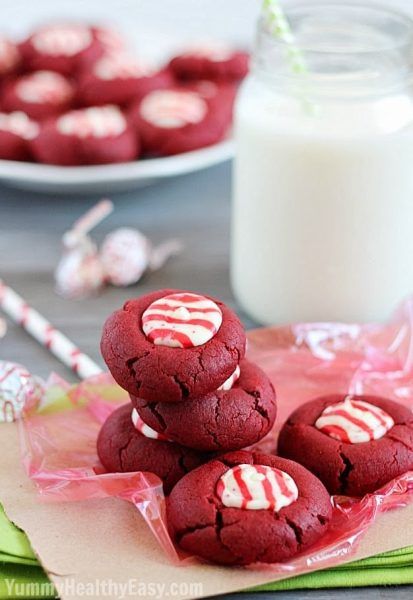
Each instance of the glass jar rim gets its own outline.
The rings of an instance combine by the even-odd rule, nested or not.
[[[369,2],[347,2],[345,5],[338,1],[332,0],[319,1],[306,3],[302,0],[289,6],[286,10],[287,19],[291,19],[296,14],[315,13],[323,9],[331,10],[334,9],[343,13],[348,12],[352,10],[371,15],[386,16],[390,19],[397,20],[399,24],[403,25],[406,31],[402,38],[387,46],[359,48],[354,49],[348,48],[321,48],[316,45],[312,45],[301,43],[299,39],[295,39],[294,46],[303,53],[310,52],[313,54],[368,54],[398,50],[413,44],[413,18],[407,13],[401,10],[386,7],[377,3]],[[261,35],[264,35],[269,43],[275,47],[284,48],[288,48],[287,42],[273,35],[269,29],[264,17],[261,17],[260,22]]]

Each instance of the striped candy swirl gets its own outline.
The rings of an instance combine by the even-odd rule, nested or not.
[[[238,364],[235,370],[229,378],[219,387],[217,391],[226,391],[230,390],[239,378],[240,376],[240,368]]]
[[[218,331],[222,323],[222,313],[219,307],[211,300],[203,296],[191,293],[176,293],[161,298],[152,303],[142,315],[142,328],[148,340],[157,345],[179,348],[190,348],[202,345],[212,339]]]
[[[296,501],[298,497],[298,488],[290,475],[278,469],[261,465],[255,465],[241,464],[227,471],[219,480],[217,484],[216,492],[224,506],[252,510],[272,510],[276,512]]]
[[[138,78],[147,77],[153,74],[154,70],[147,64],[125,54],[119,52],[107,54],[95,63],[94,70],[95,75],[99,78],[107,81],[117,79]]]
[[[54,56],[74,56],[87,48],[91,44],[93,39],[92,34],[89,28],[82,25],[70,24],[48,26],[41,29],[32,37],[32,42],[37,51],[43,54]]]
[[[23,101],[31,103],[41,103],[45,102],[49,103],[58,104],[68,101],[71,97],[73,92],[71,84],[61,75],[57,73],[49,71],[37,71],[21,79],[16,86],[16,93]]]
[[[377,440],[383,437],[394,425],[394,421],[391,416],[379,407],[363,401],[354,399],[348,396],[344,401],[327,407],[316,421],[315,426],[319,430],[333,438],[345,443],[354,444]]]
[[[38,134],[40,130],[38,124],[28,118],[26,114],[20,111],[9,113],[0,113],[0,131],[4,131],[9,132],[24,139],[29,140],[34,139]]]
[[[183,127],[189,124],[195,124],[201,122],[207,114],[207,105],[204,99],[194,92],[187,91],[156,90],[146,95],[140,106],[140,114],[143,119],[159,127],[166,128],[176,128]]]
[[[84,109],[70,111],[58,119],[57,124],[57,128],[60,133],[64,135],[74,135],[80,138],[93,137],[97,138],[114,137],[121,135],[127,128],[126,120],[119,108],[111,105],[99,107],[91,107]]]
[[[141,434],[150,439],[154,439],[164,441],[170,441],[163,434],[155,431],[143,421],[136,409],[134,408],[131,416],[133,425]]]

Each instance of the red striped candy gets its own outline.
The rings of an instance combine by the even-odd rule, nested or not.
[[[143,100],[140,106],[140,114],[143,119],[159,127],[166,128],[176,128],[201,122],[207,114],[207,105],[204,99],[194,92],[188,91],[157,90],[148,94]]]
[[[222,320],[222,313],[219,307],[211,300],[203,296],[187,292],[168,295],[155,301],[147,308],[142,317],[142,328],[147,338],[154,344],[172,347],[187,348],[195,347],[204,344],[213,338],[221,326]]]
[[[41,400],[44,390],[39,380],[28,372],[26,368],[18,364],[6,361],[0,361],[0,422],[12,422],[21,417],[23,413],[36,407]]]
[[[351,444],[367,442],[381,438],[394,426],[394,422],[391,416],[379,407],[363,401],[354,399],[349,396],[344,401],[339,403],[328,406],[321,414],[315,423],[315,427],[329,436],[342,442]]]
[[[119,78],[125,79],[128,78],[136,78],[147,77],[153,74],[154,71],[146,64],[138,60],[123,53],[117,52],[106,55],[96,62],[94,68],[94,72],[97,77],[103,80],[111,80]]]
[[[92,42],[92,34],[89,28],[82,25],[70,24],[63,24],[44,27],[32,36],[32,43],[36,50],[40,53],[53,56],[73,56],[85,50]]]
[[[239,378],[240,376],[240,368],[238,364],[235,370],[229,378],[219,387],[217,391],[226,391],[230,390]]]
[[[27,140],[35,139],[39,132],[39,127],[36,122],[31,120],[26,114],[20,111],[16,111],[11,113],[0,113],[0,131],[6,131]]]
[[[60,133],[64,135],[74,135],[80,138],[93,137],[98,138],[120,136],[126,129],[126,120],[119,108],[111,105],[100,107],[92,107],[84,109],[71,111],[60,117],[57,122],[57,128]]]
[[[30,103],[49,103],[60,104],[68,101],[72,95],[72,87],[68,81],[60,74],[49,71],[38,71],[22,78],[18,83],[16,87],[16,94],[24,101]]]
[[[131,415],[133,424],[134,426],[141,434],[150,439],[154,439],[166,441],[170,441],[163,434],[155,431],[143,421],[136,409],[134,408]]]
[[[255,465],[241,464],[225,472],[217,484],[216,492],[224,506],[252,510],[272,510],[277,512],[282,508],[288,506],[298,499],[298,488],[290,475],[278,469],[261,465]]]

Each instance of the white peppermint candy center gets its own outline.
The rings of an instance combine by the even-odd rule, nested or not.
[[[225,507],[240,508],[250,510],[272,510],[276,512],[296,501],[298,497],[298,488],[290,475],[278,469],[260,465],[241,464],[225,472],[217,484],[216,492]]]
[[[58,131],[64,135],[74,135],[80,138],[93,137],[99,138],[120,136],[126,129],[127,125],[126,120],[119,108],[112,106],[106,106],[102,107],[93,107],[80,110],[70,111],[58,119],[57,124]]]
[[[72,94],[72,86],[64,77],[57,73],[49,71],[38,71],[23,78],[17,83],[16,92],[20,99],[29,103],[50,103],[58,105],[63,103],[69,100]]]
[[[196,93],[187,91],[156,90],[148,94],[143,100],[140,106],[140,114],[143,119],[159,127],[166,128],[177,128],[201,122],[205,118],[208,109],[205,100]]]
[[[33,35],[32,40],[33,45],[37,51],[43,54],[54,56],[65,56],[72,57],[86,49],[92,43],[93,37],[89,28],[81,25],[56,25],[43,28]]]
[[[240,376],[240,368],[238,364],[235,370],[231,375],[218,389],[218,391],[226,391],[230,390],[239,378]]]
[[[155,71],[148,65],[137,60],[122,53],[111,53],[97,61],[94,67],[94,72],[97,77],[103,80],[123,79],[132,78],[139,78],[151,76]]]
[[[189,348],[204,344],[213,338],[222,324],[222,313],[218,305],[211,300],[203,296],[187,292],[168,295],[152,303],[142,315],[142,328],[147,338],[154,344],[172,347]]]
[[[329,406],[325,408],[315,423],[316,428],[333,438],[343,442],[352,444],[368,442],[382,438],[394,425],[394,421],[390,415],[380,408],[372,404],[347,396],[343,402],[337,403]]]
[[[30,120],[26,114],[19,111],[11,113],[0,113],[0,131],[5,131],[13,134],[27,140],[35,139],[39,132],[39,127],[36,122]]]

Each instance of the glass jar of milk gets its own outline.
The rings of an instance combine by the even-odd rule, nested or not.
[[[240,304],[251,317],[262,323],[278,323],[305,320],[365,321],[385,319],[398,302],[413,291],[413,100],[411,87],[413,22],[405,15],[370,5],[339,6],[333,3],[297,7],[289,11],[288,17],[309,71],[307,76],[294,75],[289,64],[287,48],[260,24],[251,73],[241,89],[236,109],[235,125],[236,155],[234,174],[231,275],[234,292]]]

